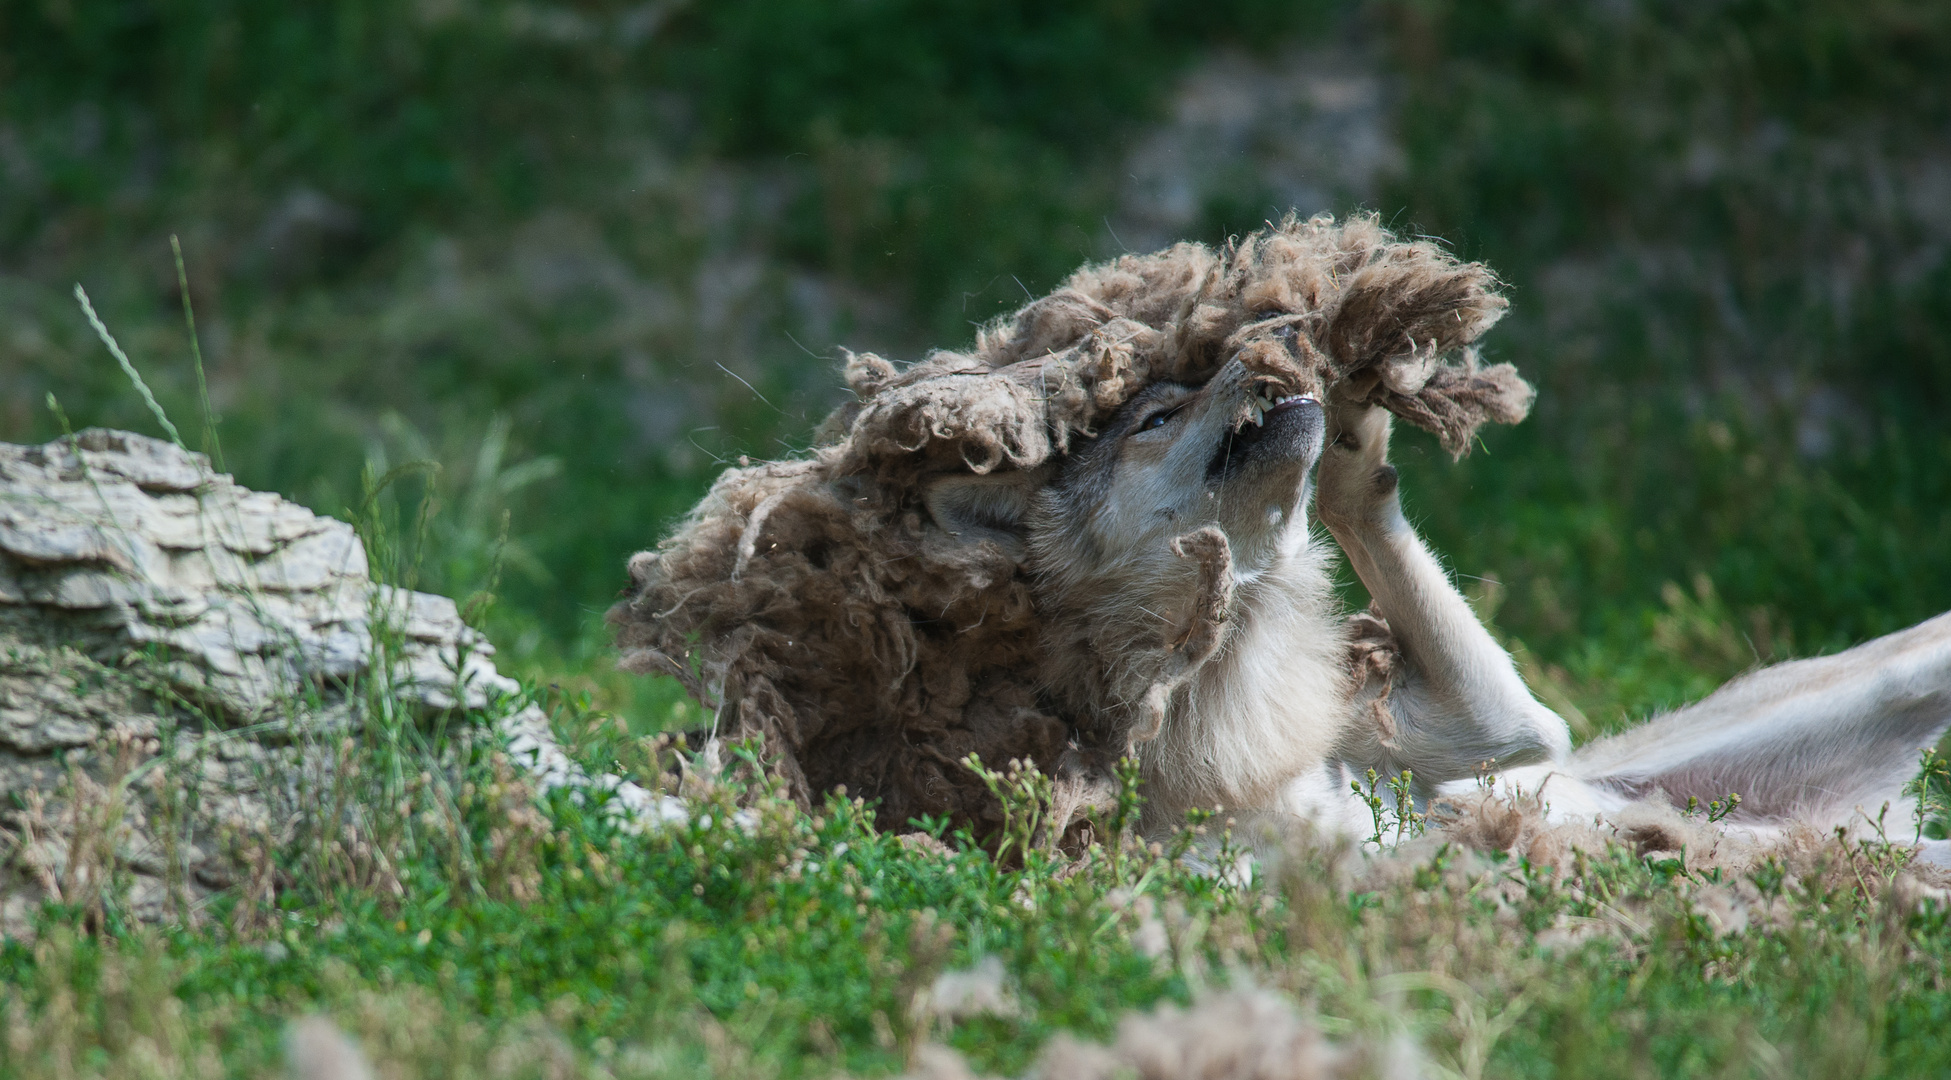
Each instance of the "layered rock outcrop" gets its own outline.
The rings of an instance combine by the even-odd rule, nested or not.
[[[423,734],[497,729],[540,788],[591,782],[551,741],[546,719],[492,663],[493,646],[464,623],[453,600],[374,583],[362,541],[351,526],[213,472],[206,457],[139,434],[93,429],[41,446],[0,445],[0,819],[10,835],[0,879],[9,930],[42,898],[73,900],[87,873],[121,875],[132,914],[150,919],[234,881],[236,838],[285,830],[298,785],[329,772],[338,743],[378,722],[411,726]],[[648,793],[603,777],[628,806],[649,805]],[[86,868],[91,843],[114,848]]]

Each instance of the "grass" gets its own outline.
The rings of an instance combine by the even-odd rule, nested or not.
[[[1346,1042],[1410,1035],[1447,1075],[1931,1076],[1940,1067],[1951,927],[1944,904],[1903,899],[1889,887],[1902,855],[1867,843],[1793,870],[1771,861],[1745,878],[1758,914],[1732,933],[1712,901],[1738,883],[1682,851],[1644,857],[1626,849],[1556,862],[1442,846],[1351,871],[1348,851],[1301,842],[1251,886],[1188,871],[1184,853],[1206,821],[1166,849],[1116,835],[1077,863],[1031,844],[1021,864],[1004,866],[960,836],[936,854],[875,831],[867,807],[836,795],[812,815],[774,796],[749,751],[734,752],[722,775],[694,767],[684,788],[697,810],[688,824],[642,833],[620,831],[610,816],[557,799],[520,860],[525,888],[469,894],[446,888],[453,866],[432,847],[396,863],[398,890],[298,872],[274,904],[234,892],[198,928],[121,925],[81,934],[72,909],[43,910],[33,942],[10,941],[0,953],[7,1020],[0,1056],[10,1076],[263,1076],[278,1069],[287,1019],[320,1011],[332,1017],[394,1076],[813,1076],[897,1073],[928,1040],[958,1048],[981,1070],[1017,1075],[1056,1031],[1103,1039],[1126,1010],[1184,1000],[1227,983],[1264,986],[1312,1003],[1326,1030]],[[932,1014],[924,993],[943,972],[978,968],[999,961],[1006,1009],[960,1016]],[[667,744],[621,735],[607,717],[573,712],[557,717],[593,762],[633,757],[649,770]],[[489,762],[469,785],[494,806],[529,798]],[[481,844],[506,822],[490,813],[469,819]],[[407,817],[426,811],[424,792],[400,804]]]
[[[1835,650],[1951,607],[1951,241],[1930,185],[1946,153],[1948,9],[1919,0],[1557,5],[1386,0],[1353,4],[1113,4],[505,3],[76,2],[0,7],[0,438],[56,438],[50,391],[78,423],[158,429],[68,296],[79,279],[168,414],[207,417],[184,441],[217,450],[240,479],[391,536],[394,578],[462,599],[588,764],[658,774],[656,733],[695,719],[672,684],[615,675],[599,619],[634,551],[690,506],[720,461],[793,452],[834,398],[835,344],[912,356],[1051,286],[1079,259],[1115,254],[1121,168],[1136,136],[1168,111],[1174,75],[1234,49],[1287,63],[1316,51],[1369,57],[1386,87],[1399,164],[1365,199],[1400,228],[1440,236],[1505,275],[1515,306],[1490,347],[1540,384],[1538,413],[1454,465],[1416,435],[1400,441],[1408,507],[1546,699],[1594,735],[1699,694],[1758,662]],[[401,890],[267,849],[292,887],[187,928],[151,929],[50,909],[35,942],[4,947],[10,1075],[268,1075],[288,1016],[322,1009],[403,1075],[792,1075],[896,1071],[919,1037],[908,1011],[931,974],[1000,957],[1018,1014],[928,1022],[983,1069],[1020,1071],[1057,1029],[1103,1037],[1121,1012],[1247,978],[1314,1003],[1330,1031],[1353,1038],[1404,1027],[1462,1075],[1932,1076],[1946,1019],[1944,915],[1810,877],[1774,882],[1792,919],[1721,935],[1687,896],[1727,883],[1625,852],[1554,872],[1516,857],[1386,881],[1291,873],[1236,888],[1134,852],[1136,870],[923,855],[870,831],[850,803],[800,818],[769,802],[749,834],[724,822],[638,838],[559,801],[530,849],[510,850],[511,785],[484,753],[455,784],[494,794],[461,815],[429,789],[374,792],[369,805],[439,811],[455,841],[415,846]],[[1245,167],[1194,193],[1208,241],[1275,214]],[[511,859],[491,896],[452,883],[498,849]],[[412,744],[374,772],[417,777]]]

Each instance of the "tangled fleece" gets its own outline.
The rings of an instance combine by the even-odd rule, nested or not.
[[[833,412],[808,457],[728,469],[671,537],[630,560],[631,590],[609,613],[626,670],[676,675],[712,714],[719,737],[760,737],[787,788],[804,801],[838,786],[879,801],[881,824],[898,829],[925,813],[989,831],[1001,809],[962,760],[972,752],[994,766],[1017,758],[1050,770],[1081,718],[1059,715],[1038,683],[1039,620],[1030,567],[1010,544],[956,538],[933,524],[921,499],[926,482],[948,474],[1045,469],[1136,393],[1159,379],[1198,385],[1234,357],[1287,392],[1342,393],[1373,402],[1434,433],[1458,457],[1485,421],[1513,423],[1525,417],[1534,393],[1509,365],[1481,366],[1472,346],[1508,306],[1488,268],[1458,260],[1431,243],[1397,239],[1370,215],[1343,221],[1292,218],[1216,249],[1192,243],[1081,267],[1061,288],[982,330],[970,351],[938,351],[905,368],[871,354],[848,355],[844,375],[856,399]]]

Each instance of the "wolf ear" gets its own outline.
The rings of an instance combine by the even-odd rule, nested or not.
[[[926,483],[923,502],[938,528],[966,544],[986,540],[996,543],[1019,562],[1025,554],[1025,525],[1034,496],[1044,479],[1044,470],[1015,470],[984,475],[960,473],[938,477]]]

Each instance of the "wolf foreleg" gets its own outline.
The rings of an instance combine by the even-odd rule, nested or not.
[[[1358,730],[1343,748],[1344,758],[1389,772],[1412,770],[1420,788],[1471,775],[1485,766],[1562,759],[1570,753],[1570,736],[1564,721],[1532,696],[1507,652],[1491,637],[1401,512],[1396,470],[1387,464],[1389,416],[1378,408],[1342,405],[1331,411],[1329,439],[1319,467],[1317,510],[1391,627],[1402,661],[1386,703],[1394,731]]]

